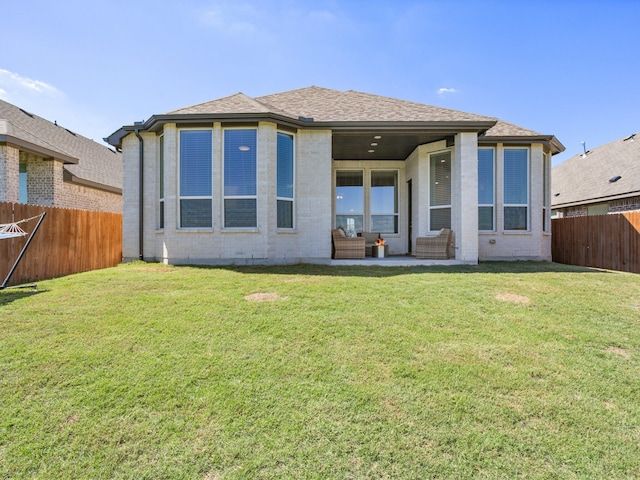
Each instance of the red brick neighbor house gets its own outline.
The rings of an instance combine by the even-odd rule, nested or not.
[[[11,104],[0,100],[0,201],[120,213],[122,212],[122,157],[119,152]]]
[[[554,217],[563,218],[581,216],[599,215],[629,211],[640,210],[640,138],[635,133],[586,151],[570,158],[552,169],[552,210]]]

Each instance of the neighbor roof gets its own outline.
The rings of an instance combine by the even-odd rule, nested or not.
[[[49,158],[53,158],[64,163],[65,178],[74,182],[115,191],[121,191],[122,185],[122,167],[121,154],[107,147],[63,127],[0,99],[0,143],[6,143],[14,145],[22,150]]]
[[[597,203],[632,196],[640,195],[640,135],[633,134],[587,151],[586,154],[578,154],[552,168],[552,208],[560,208],[584,204]]]

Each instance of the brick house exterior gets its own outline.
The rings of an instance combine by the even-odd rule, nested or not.
[[[120,153],[15,106],[0,100],[0,201],[122,213],[122,158]]]
[[[123,152],[124,169],[123,196],[123,256],[179,264],[329,263],[332,253],[331,229],[341,225],[356,232],[382,232],[392,255],[410,255],[417,237],[436,233],[442,227],[454,230],[456,262],[473,264],[486,259],[551,260],[550,203],[549,185],[551,156],[565,149],[554,136],[542,134],[489,117],[363,93],[312,87],[255,98],[240,94],[150,117],[148,121],[122,127],[106,140]]]
[[[552,210],[555,217],[562,218],[619,213],[629,211],[640,210],[640,137],[636,140],[636,133],[597,147],[574,156],[552,169]]]

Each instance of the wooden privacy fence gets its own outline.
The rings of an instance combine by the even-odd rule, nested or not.
[[[640,212],[636,211],[616,214],[555,219],[552,222],[552,257],[554,262],[574,265],[640,273]]]
[[[53,278],[80,272],[116,266],[122,261],[122,214],[48,207],[0,202],[0,223],[9,223],[32,217],[47,212],[45,217],[17,268],[13,274],[8,285],[17,285],[28,282]],[[29,236],[6,239],[0,239],[0,283],[3,282],[27,240]],[[36,225],[37,219],[20,225],[27,233],[31,233]]]

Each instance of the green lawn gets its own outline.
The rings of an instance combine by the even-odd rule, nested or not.
[[[137,263],[38,283],[38,290],[14,289],[0,291],[0,479],[92,479],[379,478],[635,478],[640,476],[640,276],[550,264],[490,263],[474,267],[427,268],[325,267],[315,266],[220,268],[168,267],[163,265]]]

